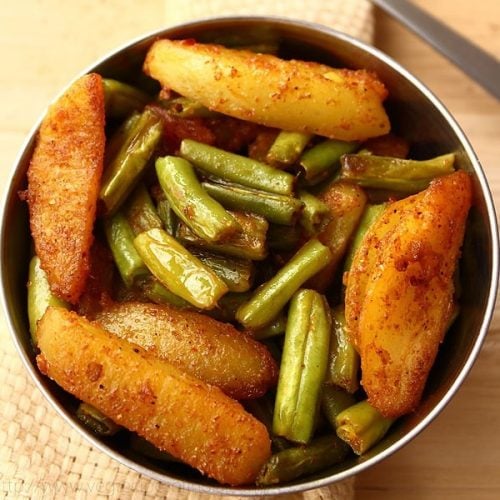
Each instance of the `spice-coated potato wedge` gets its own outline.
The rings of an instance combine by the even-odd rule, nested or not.
[[[104,126],[105,122],[104,92],[101,77],[95,73],[80,77],[50,108],[41,125],[36,146],[28,171],[28,182],[27,199],[29,206],[31,230],[36,250],[53,292],[60,297],[75,304],[83,291],[89,270],[89,252],[93,239],[92,233],[96,210],[96,205],[103,165],[105,138]]]
[[[277,383],[278,368],[275,361],[264,346],[247,335],[238,331],[231,325],[192,311],[181,310],[171,306],[134,302],[125,302],[106,307],[95,318],[96,322],[110,332],[142,347],[150,353],[173,364],[178,368],[206,382],[217,386],[227,394],[236,399],[244,399],[260,397]]]
[[[118,424],[141,435],[161,450],[166,451],[223,484],[238,485],[253,482],[262,466],[270,456],[270,440],[265,426],[245,411],[241,405],[218,389],[182,372],[170,364],[149,355],[139,347],[115,336],[74,313],[60,308],[49,308],[39,323],[38,330],[40,354],[37,358],[38,368],[63,388],[81,400],[95,407]]]
[[[468,173],[459,171],[432,181],[429,188],[413,196],[390,204],[368,231],[354,257],[351,269],[347,276],[346,299],[346,321],[352,340],[361,356],[362,383],[370,403],[386,417],[396,418],[415,409],[419,402],[427,378],[448,325],[453,310],[454,292],[453,276],[462,244],[467,216],[471,203],[471,182]]]
[[[385,134],[389,131],[390,125],[382,103],[388,93],[383,84],[374,74],[364,70],[335,69],[318,63],[281,59],[271,55],[231,49],[216,45],[196,43],[192,40],[163,40],[156,41],[148,52],[144,66],[146,73],[160,82],[164,88],[171,89],[212,109],[234,117],[285,130],[306,132],[348,141],[365,139]]]

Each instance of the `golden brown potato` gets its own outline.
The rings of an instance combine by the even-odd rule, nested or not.
[[[89,250],[93,240],[92,232],[94,223],[99,185],[102,172],[105,141],[104,125],[105,121],[104,94],[101,76],[90,74],[80,78],[49,109],[41,125],[36,146],[28,171],[28,184],[27,199],[29,206],[31,230],[36,250],[53,292],[58,296],[75,304],[84,288],[89,269]]]
[[[294,60],[286,61],[271,55],[231,49],[216,45],[198,44],[191,40],[172,41],[164,39],[154,43],[147,54],[144,69],[147,74],[160,81],[163,87],[195,100],[214,110],[234,117],[285,130],[301,131],[344,140],[359,140],[386,134],[391,126],[382,104],[387,94],[385,87],[375,75],[365,70],[336,69],[316,63]]]
[[[196,312],[179,310],[171,306],[131,302],[105,307],[95,318],[102,327],[120,337],[139,345],[152,354],[171,363],[180,369],[206,382],[219,387],[228,395],[237,399],[244,399],[260,397],[277,383],[278,368],[275,361],[264,346],[227,323],[223,323]]]
[[[49,308],[39,323],[38,330],[40,354],[37,358],[38,368],[63,388],[81,400],[94,406],[118,424],[141,435],[160,449],[166,451],[221,483],[239,485],[253,482],[263,464],[270,457],[270,440],[265,426],[245,411],[241,405],[227,396],[218,389],[182,372],[170,364],[148,355],[139,347],[115,336],[74,313],[60,308]]]
[[[387,417],[398,417],[415,409],[419,402],[425,383],[450,320],[454,304],[454,288],[453,277],[464,235],[466,219],[471,202],[471,182],[468,173],[460,171],[433,181],[428,189],[408,198],[390,204],[369,230],[356,253],[347,279],[346,300],[346,317],[348,329],[361,357],[362,383],[371,404]]]

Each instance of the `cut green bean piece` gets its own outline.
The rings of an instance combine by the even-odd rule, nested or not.
[[[313,434],[321,391],[326,372],[327,366],[331,324],[330,311],[325,298],[314,290],[301,289],[293,296],[290,304],[277,390],[273,423],[273,430],[275,434],[282,436],[293,442],[304,443],[309,442]]]
[[[129,288],[133,285],[135,280],[149,274],[148,270],[142,259],[138,253],[134,245],[134,233],[126,218],[121,212],[117,213],[105,220],[105,232],[108,244],[119,272],[125,285]]]
[[[349,452],[349,447],[335,435],[326,435],[313,440],[309,445],[289,448],[272,455],[268,462],[264,465],[259,474],[256,481],[257,485],[262,486],[267,486],[287,482],[308,475],[314,474],[322,471],[340,462],[345,459]]]
[[[118,432],[121,428],[121,427],[106,416],[96,408],[89,404],[81,402],[77,410],[76,415],[79,420],[96,434],[100,436],[112,436]]]
[[[393,422],[394,419],[384,417],[365,400],[364,400],[342,411],[336,418],[336,431],[339,438],[346,442],[357,455],[361,455],[368,450],[382,439]]]
[[[151,111],[146,109],[143,113],[116,155],[110,162],[104,172],[100,194],[100,198],[104,204],[107,214],[112,214],[118,209],[135,186],[162,135],[162,121]]]
[[[210,176],[214,176],[222,180],[265,191],[285,195],[292,195],[295,179],[293,175],[246,157],[232,153],[189,139],[184,139],[181,144],[180,155]]]
[[[372,205],[367,205],[361,218],[357,229],[354,235],[344,262],[344,271],[349,271],[351,267],[354,256],[370,226],[378,219],[387,206],[387,202],[382,204]]]
[[[284,334],[286,329],[287,318],[284,314],[280,314],[269,324],[259,329],[252,331],[251,332],[252,337],[258,340],[262,340],[278,336]]]
[[[202,185],[209,195],[218,201],[225,207],[229,209],[255,213],[262,216],[270,222],[283,225],[293,225],[299,216],[303,206],[303,204],[299,199],[289,196],[280,195],[234,185],[222,184],[203,182]]]
[[[354,182],[363,187],[392,190],[409,194],[418,192],[426,188],[434,178],[449,174],[454,172],[454,162],[455,156],[452,152],[441,156],[426,160],[413,160],[362,154],[352,154],[344,155],[341,160],[341,178]]]
[[[138,235],[134,241],[135,248],[153,275],[166,287],[172,292],[196,307],[203,309],[212,309],[217,305],[217,301],[228,291],[227,285],[212,271],[208,268],[165,231],[160,229],[152,229]]]
[[[140,117],[140,113],[134,113],[125,120],[109,139],[106,143],[105,156],[104,163],[106,167],[116,156],[130,135],[131,131],[136,127]]]
[[[267,154],[266,161],[270,164],[277,167],[286,167],[292,165],[297,161],[312,137],[312,134],[310,134],[299,132],[281,131],[279,133]]]
[[[159,185],[154,185],[151,190],[151,192],[156,203],[156,210],[159,217],[162,222],[163,227],[171,236],[175,236],[178,221],[176,216],[162,189]]]
[[[359,387],[359,380],[358,375],[360,363],[359,355],[351,342],[350,342],[347,330],[344,309],[344,305],[335,307],[332,311],[332,335],[326,381],[342,388],[349,393],[353,393],[357,391]]]
[[[340,159],[342,155],[353,152],[358,147],[358,143],[354,142],[348,142],[330,139],[322,142],[314,146],[305,152],[300,159],[300,163],[303,173],[303,177],[307,185],[314,185],[324,180],[335,173],[340,166]]]
[[[235,234],[239,229],[239,225],[232,215],[227,211],[216,201],[208,195],[199,182],[190,163],[182,158],[171,156],[156,159],[156,170],[160,184],[171,207],[179,218],[199,237],[210,242],[215,242],[226,239],[231,235]]]
[[[327,265],[331,258],[331,251],[316,239],[311,239],[301,247],[297,253],[280,269],[274,277],[257,289],[253,297],[239,308],[236,316],[239,322],[247,328],[258,329],[270,323],[279,313],[292,296],[304,282]]]
[[[356,403],[356,399],[353,395],[348,393],[343,389],[339,387],[327,384],[324,383],[321,398],[321,408],[323,414],[334,429],[336,428],[336,418],[342,411]]]
[[[125,204],[123,212],[135,235],[153,228],[162,228],[162,222],[155,208],[148,191],[143,183],[139,183]]]
[[[165,199],[158,202],[156,207],[158,215],[162,221],[164,229],[172,236],[175,236],[178,220],[167,199]]]
[[[142,111],[145,105],[152,100],[150,96],[144,92],[133,86],[116,80],[104,78],[103,81],[106,113],[107,117],[120,118],[125,118],[135,111]]]
[[[157,304],[163,304],[172,305],[181,309],[194,309],[192,305],[188,302],[172,292],[151,276],[141,283],[141,287],[146,297],[153,302]]]
[[[300,218],[300,225],[304,228],[306,235],[311,236],[320,232],[329,221],[330,209],[325,203],[315,196],[304,190],[300,190],[298,194],[300,200],[305,205]]]
[[[186,97],[180,96],[172,99],[161,101],[160,104],[171,114],[183,118],[190,118],[195,117],[210,118],[220,116],[220,114],[210,110],[200,103]]]
[[[176,236],[179,240],[187,245],[215,252],[220,254],[227,255],[250,260],[262,260],[266,258],[267,254],[266,236],[268,227],[267,221],[262,217],[252,214],[240,212],[230,212],[242,229],[223,242],[217,243],[211,243],[206,241],[195,234],[184,223],[180,222],[177,227]]]
[[[193,254],[223,280],[227,285],[230,292],[246,292],[251,288],[253,280],[254,268],[253,262],[248,259],[239,259],[234,257],[230,257],[203,251],[199,250],[192,250]]]
[[[37,346],[37,337],[36,332],[37,328],[37,324],[49,306],[53,306],[69,308],[69,304],[52,293],[46,274],[40,265],[40,258],[36,255],[32,257],[29,266],[29,272],[27,288],[27,306],[30,332],[32,340],[34,346]]]
[[[326,291],[334,281],[338,270],[346,253],[349,243],[363,213],[366,202],[366,195],[361,187],[347,182],[332,182],[319,196],[330,208],[330,220],[318,236],[319,240],[329,247],[332,257],[330,264],[314,277],[307,286],[322,292]]]

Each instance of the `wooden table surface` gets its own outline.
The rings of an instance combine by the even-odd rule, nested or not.
[[[16,155],[28,131],[46,105],[73,76],[99,56],[130,38],[163,26],[167,18],[164,0],[150,0],[143,2],[123,1],[119,19],[106,1],[78,0],[85,8],[80,8],[78,17],[74,16],[74,3],[54,0],[22,0],[17,2],[2,2],[0,21],[0,43],[2,58],[0,73],[0,93],[2,116],[0,124],[0,180],[3,187]],[[457,395],[432,425],[401,451],[356,478],[356,499],[415,499],[419,498],[454,499],[500,499],[500,315],[497,306],[490,330],[481,353],[469,376]],[[455,117],[469,138],[486,172],[496,204],[500,205],[500,103],[432,49],[382,13],[376,10],[376,45],[413,72],[441,99]],[[469,0],[417,0],[419,4],[497,57],[500,57],[500,2],[496,0],[473,2]]]

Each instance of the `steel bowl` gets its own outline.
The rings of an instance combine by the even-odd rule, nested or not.
[[[456,393],[478,355],[492,316],[498,281],[498,231],[492,198],[484,173],[471,146],[456,122],[443,105],[423,84],[397,63],[378,50],[346,35],[318,25],[275,18],[236,17],[211,19],[185,24],[144,36],[111,53],[83,72],[95,71],[105,76],[124,80],[137,85],[146,86],[152,83],[141,72],[141,65],[148,48],[157,37],[183,38],[230,43],[235,37],[250,44],[267,40],[278,41],[284,56],[312,60],[343,67],[364,68],[375,71],[388,87],[390,95],[386,105],[395,132],[410,140],[412,158],[425,158],[450,152],[456,153],[458,167],[470,173],[473,179],[474,205],[470,214],[460,270],[463,286],[460,314],[442,345],[428,381],[422,401],[417,411],[399,420],[379,444],[361,457],[353,457],[318,474],[285,484],[261,488],[256,487],[232,488],[222,486],[184,467],[164,465],[133,452],[124,438],[97,438],[75,418],[76,400],[37,371],[29,334],[26,307],[26,286],[30,247],[30,239],[26,204],[19,199],[18,192],[26,187],[26,174],[40,121],[34,126],[13,167],[2,205],[1,246],[2,300],[14,342],[26,367],[39,389],[69,425],[78,430],[90,443],[121,463],[145,475],[173,486],[197,492],[216,494],[261,495],[287,494],[325,486],[363,471],[395,452],[410,441],[434,419]]]

